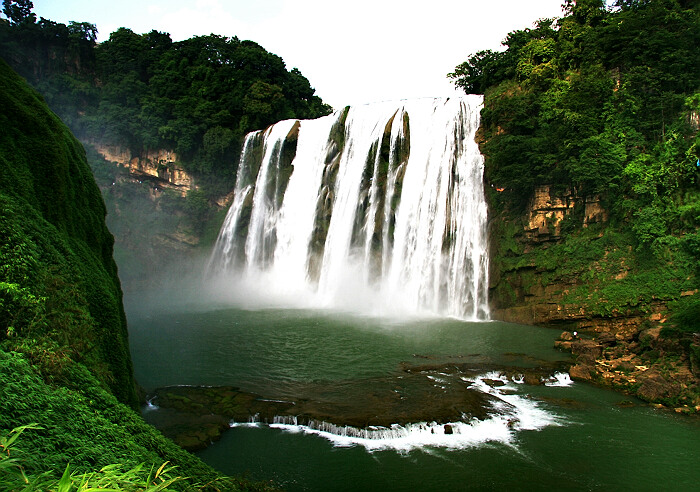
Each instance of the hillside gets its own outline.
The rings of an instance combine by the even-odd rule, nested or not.
[[[582,344],[565,334],[561,345],[580,355],[572,376],[615,386],[651,401],[700,411],[700,298],[698,294],[700,266],[700,122],[700,8],[696,2],[675,0],[654,1],[622,0],[609,7],[599,0],[567,1],[562,19],[542,19],[534,28],[509,32],[502,52],[484,51],[474,54],[449,76],[466,91],[486,94],[479,139],[485,162],[486,189],[491,213],[491,302],[495,318],[524,323],[556,326],[594,340]]]
[[[57,23],[34,14],[31,2],[11,2],[3,9],[6,19],[0,19],[0,56],[42,94],[51,109],[58,114],[86,148],[89,161],[108,206],[108,225],[116,236],[115,253],[125,289],[142,289],[154,284],[173,263],[189,263],[212,243],[224,217],[221,209],[228,205],[225,197],[233,188],[243,135],[286,118],[314,118],[331,112],[297,68],[288,69],[281,58],[252,41],[214,35],[200,36],[174,42],[168,33],[152,31],[141,35],[121,27],[100,44],[96,42],[97,26],[86,22]]]
[[[146,424],[135,410],[139,403],[132,373],[120,285],[112,255],[113,238],[105,226],[105,206],[87,164],[83,148],[34,90],[0,59],[0,159],[0,362],[0,490],[54,490],[63,474],[77,486],[88,472],[91,482],[117,488],[133,483],[168,485],[167,490],[202,488],[236,490],[249,485],[223,477]],[[164,462],[169,462],[164,472],[155,473]],[[116,465],[99,472],[106,465]]]

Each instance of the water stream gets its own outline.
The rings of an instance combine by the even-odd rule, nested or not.
[[[210,276],[233,289],[262,290],[270,297],[281,297],[315,307],[331,307],[384,315],[437,314],[475,320],[488,318],[487,275],[486,208],[483,191],[483,159],[473,138],[479,125],[480,95],[441,99],[423,99],[352,107],[316,120],[287,120],[246,136],[234,198],[208,267]]]

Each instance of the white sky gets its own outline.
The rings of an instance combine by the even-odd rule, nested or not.
[[[500,43],[509,31],[531,27],[537,19],[561,16],[561,0],[346,0],[339,2],[323,0],[33,0],[35,15],[59,22],[77,21],[95,23],[99,31],[98,40],[103,41],[119,27],[127,27],[140,34],[154,29],[169,33],[175,42],[197,35],[216,34],[253,40],[270,52],[281,56],[289,69],[296,67],[307,77],[319,96],[334,107],[387,100],[450,95],[455,89],[445,76],[472,53],[485,49],[500,49]]]

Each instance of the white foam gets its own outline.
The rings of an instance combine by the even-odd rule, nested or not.
[[[337,447],[363,446],[369,451],[391,449],[402,452],[425,447],[438,447],[450,449],[460,449],[477,446],[490,441],[511,442],[514,434],[508,428],[509,424],[508,419],[499,417],[483,421],[475,420],[468,422],[453,422],[446,424],[422,422],[404,426],[394,425],[389,428],[360,429],[347,426],[342,427],[324,422],[311,422],[305,426],[292,423],[272,423],[269,427],[291,432],[301,432],[322,437],[330,441]],[[452,433],[446,433],[447,428],[451,429]]]
[[[573,379],[572,381],[568,373],[557,372],[550,378],[545,381],[545,385],[551,387],[566,387],[570,386],[574,384]]]
[[[153,399],[148,399],[144,408],[144,411],[147,412],[158,410],[160,408],[155,404],[153,403]]]
[[[473,383],[473,388],[496,397],[497,401],[493,406],[496,415],[484,420],[474,418],[445,424],[434,422],[422,422],[403,425],[394,424],[390,427],[382,427],[374,426],[363,429],[350,426],[340,426],[323,421],[312,421],[303,423],[295,416],[277,416],[267,427],[293,433],[301,433],[323,437],[339,447],[362,446],[369,451],[391,449],[401,452],[428,447],[437,447],[449,449],[462,449],[479,446],[489,442],[497,442],[507,445],[514,445],[517,432],[539,430],[549,426],[562,425],[562,419],[541,407],[537,401],[513,393],[517,383],[496,372],[491,372],[478,377],[461,379]],[[262,426],[256,415],[246,423],[232,423],[231,426]],[[483,380],[500,380],[504,385],[494,388]]]

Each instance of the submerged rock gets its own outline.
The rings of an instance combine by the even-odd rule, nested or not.
[[[181,446],[190,450],[202,449],[219,438],[221,434],[232,422],[241,423],[252,422],[265,424],[280,423],[302,425],[331,432],[335,430],[360,436],[367,432],[424,423],[441,427],[446,435],[458,432],[455,423],[489,419],[495,415],[506,415],[510,419],[514,418],[515,407],[499,397],[507,379],[538,385],[552,378],[553,373],[566,371],[566,362],[541,362],[540,366],[528,368],[465,362],[459,363],[450,362],[419,365],[402,364],[394,376],[327,382],[300,382],[287,384],[284,395],[273,395],[267,398],[232,387],[199,387],[181,386],[162,388],[155,391],[150,400],[155,406],[144,411],[144,418]],[[485,373],[499,374],[490,378],[482,378]],[[485,390],[483,385],[494,390]]]
[[[229,428],[231,420],[246,421],[258,415],[273,416],[292,406],[293,402],[272,401],[263,399],[257,395],[240,391],[234,387],[211,387],[174,386],[158,389],[148,400],[156,407],[144,410],[144,419],[157,428],[165,435],[182,447],[191,451],[202,449],[220,438],[222,432]]]

